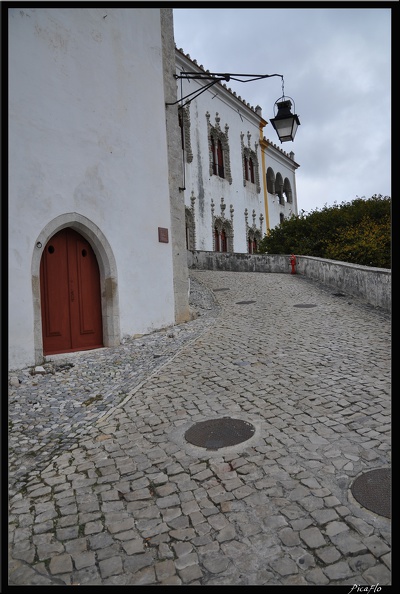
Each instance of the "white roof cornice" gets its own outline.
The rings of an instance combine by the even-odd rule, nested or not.
[[[233,108],[237,112],[238,110],[257,126],[261,123],[264,127],[267,123],[262,116],[262,112],[259,106],[255,108],[248,103],[223,83],[218,81],[217,83],[211,87],[209,92],[213,93],[218,92],[221,98]],[[196,60],[192,60],[189,54],[184,54],[183,50],[176,48],[176,62],[177,68],[183,71],[205,73],[210,72],[201,65],[198,65]],[[191,79],[191,81],[198,84],[200,89],[206,83],[211,81],[207,81],[196,79]]]

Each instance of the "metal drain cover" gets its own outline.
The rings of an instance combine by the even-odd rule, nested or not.
[[[294,306],[294,307],[303,308],[312,308],[317,306],[314,304],[297,304],[295,305]]]
[[[235,303],[237,304],[249,304],[257,302],[254,300],[249,300],[247,301],[241,301]]]
[[[391,469],[377,469],[365,473],[361,475],[356,479],[351,487],[351,491],[355,499],[364,507],[384,517],[391,518]]]
[[[220,291],[228,291],[231,289],[227,288],[216,288],[212,290],[215,292]]]
[[[204,421],[196,424],[186,431],[185,436],[186,441],[196,446],[205,448],[211,450],[216,450],[220,448],[231,446],[241,443],[248,440],[254,435],[255,429],[252,424],[242,420],[227,417],[220,419],[213,419]]]

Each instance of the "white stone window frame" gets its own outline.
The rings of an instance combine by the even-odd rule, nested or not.
[[[225,125],[225,132],[223,132],[220,126],[220,118],[218,112],[216,112],[215,121],[215,127],[210,122],[210,113],[206,111],[208,143],[209,149],[209,171],[210,177],[215,176],[220,178],[218,179],[226,179],[232,185],[232,177],[230,161],[229,134],[228,136],[229,128],[228,124]],[[221,177],[214,173],[213,168],[214,159],[211,139],[215,140],[214,141],[215,150],[218,145],[218,140],[221,142],[224,165],[224,177]]]
[[[250,145],[251,139],[251,135],[248,131],[247,135],[248,143],[247,147],[244,144],[244,133],[241,133],[240,137],[241,137],[242,162],[243,176],[243,187],[255,187],[257,194],[261,192],[260,176],[259,171],[259,163],[257,154],[258,144],[256,141],[254,144],[254,149],[252,149]],[[254,183],[249,180],[246,180],[245,157],[247,158],[248,162],[252,160],[254,171]]]
[[[215,205],[213,199],[211,199],[212,228],[213,251],[216,251],[215,238],[215,230],[216,228],[220,235],[223,230],[226,236],[227,246],[227,253],[234,253],[234,230],[233,221],[234,209],[232,203],[230,206],[230,219],[225,218],[225,213],[226,205],[222,196],[221,198],[220,207],[221,215],[216,217],[214,213],[215,209]]]

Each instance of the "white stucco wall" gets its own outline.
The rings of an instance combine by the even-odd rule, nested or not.
[[[9,10],[9,368],[15,368],[33,364],[34,342],[32,282],[32,261],[37,239],[49,222],[66,213],[74,213],[91,221],[105,237],[115,258],[119,300],[119,318],[121,335],[147,332],[174,323],[174,304],[171,243],[158,242],[158,227],[170,229],[170,213],[160,17],[159,9],[51,8]]]

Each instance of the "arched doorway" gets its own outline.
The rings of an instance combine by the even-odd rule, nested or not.
[[[101,298],[99,266],[96,257],[90,244],[82,235],[68,227],[52,236],[45,246],[40,265],[40,279],[43,349],[43,354],[46,355],[98,348],[103,346]]]

